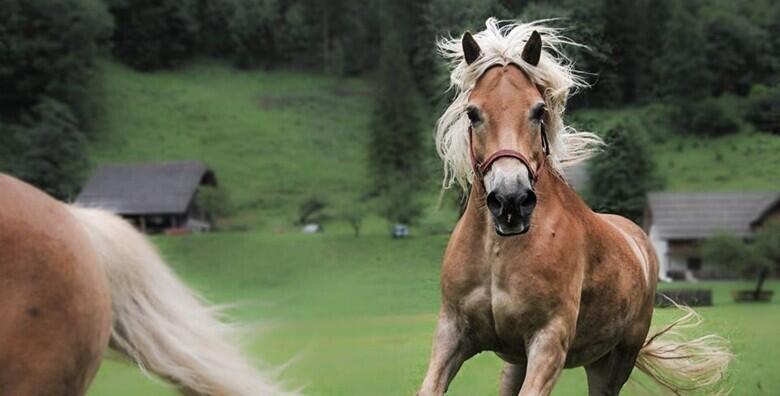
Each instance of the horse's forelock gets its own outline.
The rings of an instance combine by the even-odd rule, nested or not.
[[[481,50],[481,56],[470,64],[464,62],[461,38],[441,38],[438,43],[439,54],[451,65],[450,88],[456,92],[455,98],[438,120],[436,127],[436,144],[438,152],[444,163],[444,173],[443,188],[450,188],[455,182],[465,189],[471,181],[473,174],[468,153],[468,122],[464,112],[470,95],[479,78],[492,66],[514,64],[523,70],[533,82],[543,88],[548,112],[546,121],[551,147],[551,165],[560,172],[567,165],[587,159],[602,145],[600,138],[592,133],[578,131],[563,124],[563,115],[567,98],[573,93],[588,85],[561,49],[566,46],[581,46],[562,35],[560,29],[545,25],[552,20],[543,20],[526,23],[512,22],[500,22],[493,17],[486,21],[485,29],[473,35]],[[534,30],[541,34],[544,50],[537,66],[530,65],[522,59],[522,52],[526,42]]]

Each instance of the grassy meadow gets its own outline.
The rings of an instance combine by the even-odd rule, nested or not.
[[[172,265],[183,278],[214,302],[238,305],[229,312],[238,320],[248,323],[248,343],[253,356],[275,365],[291,363],[281,377],[293,387],[302,386],[309,395],[411,395],[425,371],[439,300],[438,266],[447,240],[446,232],[455,220],[454,209],[430,210],[408,240],[390,240],[385,222],[369,216],[362,237],[354,238],[345,223],[326,223],[326,234],[300,235],[292,223],[301,200],[316,193],[335,205],[347,205],[366,191],[368,161],[365,154],[371,112],[370,85],[361,79],[340,79],[296,71],[240,71],[218,62],[200,61],[172,72],[139,73],[111,61],[104,61],[96,101],[102,106],[89,152],[93,165],[114,161],[200,159],[211,165],[232,199],[233,213],[221,223],[231,231],[204,235],[154,238]],[[660,126],[649,140],[662,177],[671,190],[771,189],[780,184],[780,167],[768,165],[780,163],[780,139],[749,130],[705,141],[673,135]],[[730,339],[738,356],[731,374],[735,395],[780,395],[780,331],[780,298],[769,304],[734,305],[727,295],[736,283],[708,283],[701,286],[715,288],[716,307],[699,309],[706,320],[702,331],[716,332]],[[92,396],[173,395],[171,389],[144,377],[136,367],[106,361],[88,395]],[[483,354],[466,363],[450,390],[451,395],[495,395],[500,363],[492,354]],[[555,395],[583,395],[584,371],[566,371]],[[611,119],[641,117],[645,109],[583,112],[586,118]],[[660,325],[676,316],[675,310],[663,309],[655,317]],[[430,207],[435,206],[437,181],[431,180]],[[431,150],[429,167],[436,170],[439,164]],[[780,293],[780,283],[768,285]]]
[[[126,161],[199,159],[215,169],[218,181],[229,192],[235,213],[233,220],[252,227],[272,228],[287,225],[299,203],[308,194],[318,194],[334,201],[350,201],[355,193],[364,191],[367,175],[364,149],[370,117],[370,94],[364,81],[353,79],[337,79],[314,74],[286,71],[238,71],[222,63],[205,61],[180,70],[142,74],[112,61],[100,65],[103,72],[97,102],[102,107],[94,127],[98,135],[89,149],[93,166],[105,162]]]
[[[390,240],[378,227],[357,240],[346,230],[319,235],[271,235],[259,233],[218,234],[156,239],[171,263],[184,278],[214,301],[240,304],[231,311],[235,317],[250,324],[251,352],[257,357],[275,364],[291,363],[281,377],[291,385],[304,386],[308,395],[412,395],[425,371],[438,305],[438,266],[447,236],[422,236],[404,240]],[[696,285],[715,289],[715,307],[697,309],[705,319],[702,331],[717,333],[729,338],[738,357],[730,373],[735,395],[780,395],[779,361],[780,345],[777,330],[780,325],[780,303],[736,305],[728,296],[729,290],[751,283],[718,282]],[[144,378],[137,369],[124,364],[109,362],[103,366],[89,396],[118,396],[147,394],[174,395],[165,386]],[[493,354],[485,353],[466,363],[451,387],[451,395],[481,395],[496,394],[500,363]],[[582,369],[566,370],[554,395],[583,395],[585,377]],[[675,309],[659,309],[655,319],[657,324],[666,323],[678,314]],[[780,284],[773,282],[768,286],[780,293]]]

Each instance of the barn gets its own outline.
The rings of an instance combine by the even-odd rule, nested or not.
[[[204,208],[199,207],[196,199],[199,189],[203,186],[217,187],[217,180],[213,171],[204,163],[197,161],[165,161],[161,162],[111,163],[100,165],[91,175],[75,201],[79,206],[101,208],[120,215],[131,222],[142,231],[150,233],[191,231],[197,232],[211,230],[213,223],[212,215]]]
[[[644,228],[649,235],[659,257],[660,264],[659,275],[661,279],[680,279],[693,280],[701,278],[716,278],[731,275],[702,261],[699,251],[700,242],[715,235],[726,233],[749,239],[762,225],[771,220],[780,220],[780,192],[698,192],[686,193],[664,192],[654,192],[648,194],[644,218]]]

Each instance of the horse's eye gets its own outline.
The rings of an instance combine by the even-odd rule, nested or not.
[[[532,109],[531,116],[531,120],[537,122],[542,122],[546,112],[546,108],[543,104],[539,104]]]
[[[469,106],[466,111],[468,117],[472,125],[476,125],[480,123],[482,121],[480,116],[479,111],[477,108],[473,106]]]

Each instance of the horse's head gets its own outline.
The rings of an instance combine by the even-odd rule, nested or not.
[[[529,230],[531,217],[537,202],[534,185],[542,166],[546,160],[547,140],[544,130],[544,124],[546,109],[543,95],[540,90],[518,66],[510,64],[492,66],[478,79],[468,99],[466,111],[470,124],[470,147],[475,176],[474,184],[481,182],[484,187],[486,204],[493,219],[496,232],[501,235],[512,235],[525,233]],[[526,43],[522,53],[523,60],[534,67],[539,62],[542,44],[540,35],[535,30]],[[473,63],[481,54],[480,47],[470,34],[466,33],[462,39],[463,51],[467,65]]]

